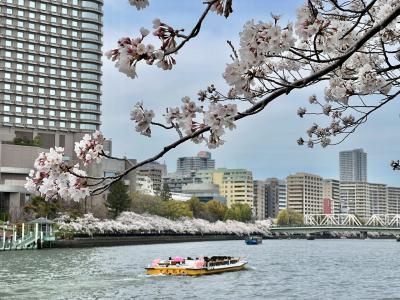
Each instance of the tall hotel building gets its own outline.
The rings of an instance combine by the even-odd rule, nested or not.
[[[102,0],[0,0],[0,141],[11,141],[16,137],[31,141],[36,136],[40,136],[42,147],[47,148],[57,145],[65,147],[67,153],[72,154],[73,141],[79,139],[82,133],[97,130],[100,125],[100,120],[102,23]]]
[[[65,148],[66,156],[73,159],[74,141],[79,140],[85,132],[92,132],[100,127],[101,84],[102,10],[103,0],[0,0],[0,220],[17,219],[21,213],[21,209],[29,197],[24,188],[25,178],[29,172],[38,153],[53,146],[61,146]]]

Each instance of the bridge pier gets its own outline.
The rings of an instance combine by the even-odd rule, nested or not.
[[[367,231],[360,231],[360,237],[361,239],[365,239],[369,236],[368,235]]]

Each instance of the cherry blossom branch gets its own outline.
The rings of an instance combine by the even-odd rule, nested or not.
[[[144,60],[147,64],[152,65],[157,61],[156,65],[165,70],[170,70],[176,63],[175,59],[170,55],[176,54],[187,43],[198,35],[201,29],[203,23],[206,17],[209,13],[221,0],[212,0],[205,2],[206,7],[191,31],[187,36],[183,34],[184,29],[177,30],[156,18],[153,22],[154,30],[153,35],[157,36],[161,42],[161,46],[156,51],[154,45],[150,44],[145,45],[144,40],[150,31],[142,27],[140,31],[141,36],[137,38],[128,38],[130,37],[121,38],[118,42],[119,48],[108,51],[104,54],[113,61],[116,61],[116,65],[120,72],[124,73],[129,77],[133,78],[137,77],[136,69],[137,63]],[[139,9],[148,6],[135,0],[133,4]],[[178,44],[176,38],[182,39]]]
[[[198,94],[201,105],[184,96],[181,107],[167,108],[165,114],[166,124],[154,121],[155,115],[153,110],[145,109],[142,102],[136,103],[130,117],[136,124],[136,131],[150,138],[152,125],[165,129],[176,129],[179,138],[165,147],[152,157],[126,168],[123,172],[114,176],[92,179],[77,165],[68,167],[63,161],[63,148],[58,148],[41,154],[35,163],[36,172],[31,173],[27,183],[27,190],[37,191],[48,198],[58,195],[76,200],[86,196],[102,193],[113,184],[137,168],[160,158],[173,149],[190,140],[196,143],[205,142],[210,149],[215,148],[225,143],[222,139],[226,129],[235,129],[237,120],[262,112],[269,103],[295,90],[323,82],[327,83],[324,105],[314,97],[310,97],[310,102],[318,105],[325,115],[333,117],[333,122],[327,130],[315,124],[309,130],[309,137],[315,135],[322,146],[332,144],[328,136],[340,134],[350,134],[361,124],[366,122],[368,116],[398,95],[400,86],[397,66],[391,60],[400,60],[400,51],[392,51],[400,34],[395,25],[400,13],[400,4],[394,0],[374,0],[367,6],[360,0],[348,1],[340,6],[346,10],[350,6],[351,14],[323,6],[324,0],[308,0],[308,4],[301,6],[298,12],[295,28],[289,23],[285,28],[279,25],[279,16],[273,15],[274,23],[247,21],[240,36],[240,47],[239,52],[228,42],[234,54],[223,75],[230,88],[226,96],[212,85]],[[117,61],[121,71],[135,78],[135,66],[138,61],[145,60],[151,64],[158,58],[161,67],[167,69],[176,63],[173,57],[163,55],[178,46],[174,38],[186,39],[190,37],[160,21],[155,20],[155,34],[162,41],[161,52],[154,51],[154,47],[141,43],[149,31],[141,28],[141,37],[134,39],[127,38],[120,40],[120,48],[109,55]],[[85,165],[98,162],[109,155],[102,149],[102,135],[96,132],[93,136],[88,135],[74,148],[78,158]],[[231,12],[231,1],[217,0],[207,9],[226,14]],[[383,101],[377,105],[366,104],[362,96],[384,95]],[[342,115],[348,108],[364,115],[356,121],[354,117]],[[247,102],[251,107],[238,112],[235,100]],[[302,118],[306,113],[306,108],[299,108],[298,113]],[[361,103],[356,105],[348,103],[357,97]],[[195,37],[201,25],[191,31]],[[338,107],[332,107],[331,103],[336,103]],[[140,5],[144,5],[135,0],[131,0]],[[200,25],[208,12],[200,20]],[[309,146],[315,142],[309,140]]]
[[[380,24],[375,26],[356,42],[351,49],[344,54],[337,60],[333,63],[325,68],[305,78],[296,81],[291,84],[291,86],[280,88],[245,111],[236,115],[233,119],[236,121],[262,111],[270,103],[274,100],[283,95],[288,94],[294,89],[299,89],[306,86],[332,71],[343,64],[345,61],[359,49],[372,37],[384,27],[395,19],[400,13],[400,6]],[[211,126],[206,126],[186,136],[163,148],[159,153],[150,158],[143,161],[121,173],[116,180],[108,184],[107,188],[113,184],[116,181],[122,178],[132,171],[144,165],[157,160],[165,155],[166,153],[187,141],[196,137],[206,132],[211,130]],[[92,191],[92,193],[96,193],[96,191],[102,191],[104,187],[100,187]],[[384,103],[377,107],[370,112],[371,113],[386,103]],[[396,92],[388,101],[394,98],[397,94]]]

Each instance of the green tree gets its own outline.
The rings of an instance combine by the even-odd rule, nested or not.
[[[37,196],[32,196],[31,200],[24,206],[24,212],[34,218],[44,217],[45,218],[52,219],[56,217],[57,212],[59,212],[61,208],[58,200],[52,200],[46,201],[43,197]]]
[[[41,137],[38,135],[37,135],[33,138],[32,145],[34,146],[41,147],[42,143]]]
[[[303,223],[303,218],[301,214],[294,210],[290,209],[283,209],[278,213],[277,220],[277,224],[282,226],[283,225],[302,225]]]
[[[41,137],[38,135],[36,135],[32,140],[26,137],[16,137],[13,139],[13,143],[16,145],[29,146],[33,146],[40,147],[42,144]]]
[[[225,220],[234,220],[242,222],[246,222],[251,221],[252,217],[252,211],[250,206],[246,204],[243,204],[235,203],[228,209],[225,215]]]
[[[167,184],[163,183],[162,188],[160,192],[160,198],[164,201],[170,200],[172,197],[169,187]]]
[[[131,199],[128,193],[128,187],[124,184],[122,180],[119,180],[112,185],[109,190],[109,194],[107,195],[107,199],[105,204],[109,211],[110,215],[112,218],[116,218],[121,212],[128,210],[131,206]]]
[[[137,213],[140,214],[147,213],[162,216],[164,213],[164,202],[165,201],[161,200],[160,196],[154,196],[142,194],[138,192],[136,192],[131,195],[132,199],[132,210]]]
[[[210,216],[210,221],[214,221],[213,222],[220,220],[224,220],[225,215],[228,209],[226,205],[217,200],[211,200],[206,203],[206,206]]]
[[[194,197],[191,198],[191,199],[186,202],[190,211],[192,211],[193,217],[196,218],[208,219],[210,218],[208,210],[206,205],[199,200],[198,198]]]
[[[172,219],[178,219],[182,217],[188,217],[192,218],[193,214],[186,203],[181,201],[169,200],[163,202],[163,206],[164,210],[163,216]]]

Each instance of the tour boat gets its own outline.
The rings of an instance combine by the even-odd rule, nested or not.
[[[245,239],[245,243],[248,245],[254,245],[261,244],[262,242],[262,237],[255,236],[253,237],[249,237]]]
[[[145,267],[147,275],[185,275],[194,276],[214,274],[218,273],[242,270],[247,263],[247,261],[237,258],[226,256],[214,256],[210,257],[203,257],[194,259],[189,257],[188,258],[176,257],[164,261],[159,259],[153,260],[152,264],[146,268]]]

